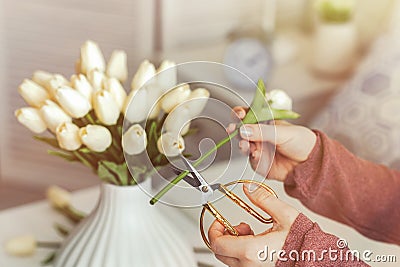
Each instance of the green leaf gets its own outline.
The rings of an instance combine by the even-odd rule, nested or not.
[[[149,131],[149,142],[153,141],[157,142],[158,137],[157,134],[157,124],[154,120],[151,124]]]
[[[60,223],[56,223],[55,222],[54,227],[57,232],[58,233],[62,236],[64,237],[68,236],[68,235],[70,231],[68,228],[63,225],[59,224]]]
[[[44,266],[52,264],[55,259],[56,255],[56,252],[51,252],[46,258],[41,261],[41,265]]]
[[[79,160],[76,156],[72,154],[67,152],[62,152],[53,150],[49,150],[46,152],[50,155],[57,156],[63,158],[63,159],[68,161],[71,162],[75,161],[79,161]]]
[[[104,160],[99,162],[98,175],[103,179],[107,179],[112,181],[113,183],[118,184],[117,180],[119,180],[120,181],[122,185],[128,185],[128,170],[126,165],[125,162],[121,164],[117,164],[113,162]]]
[[[40,136],[33,136],[34,139],[42,142],[46,143],[55,148],[60,148],[58,144],[58,142],[56,138],[51,138]]]
[[[78,151],[85,154],[92,153],[92,152],[89,148],[85,147],[84,148],[80,148]]]
[[[73,152],[76,157],[86,166],[92,169],[95,167],[90,163],[91,162],[87,159],[77,151],[75,151]]]
[[[262,108],[265,104],[265,100],[266,88],[264,83],[262,79],[259,79],[256,90],[255,95],[251,104],[250,108],[255,110],[256,111]]]

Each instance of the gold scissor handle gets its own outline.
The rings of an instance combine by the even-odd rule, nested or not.
[[[273,222],[273,218],[266,218],[260,214],[238,196],[226,188],[234,184],[243,184],[250,183],[255,184],[263,188],[276,197],[277,197],[276,193],[268,186],[263,183],[257,181],[249,180],[238,180],[220,186],[219,190],[224,194],[236,204],[258,220],[263,223],[268,224]],[[205,243],[207,247],[211,249],[210,243],[205,233],[204,228],[204,216],[206,210],[210,212],[216,220],[224,226],[231,235],[238,236],[238,232],[232,225],[210,202],[204,205],[200,215],[200,230],[202,238]]]

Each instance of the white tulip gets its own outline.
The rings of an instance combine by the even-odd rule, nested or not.
[[[62,188],[58,186],[53,185],[49,187],[48,187],[46,192],[47,198],[51,205],[56,208],[61,209],[71,206],[71,196],[69,192]]]
[[[278,89],[274,89],[267,93],[266,98],[271,108],[281,110],[292,110],[292,100],[287,94],[287,93],[282,90]]]
[[[63,86],[56,90],[56,98],[58,102],[61,106],[71,117],[76,118],[80,118],[86,115],[91,109],[91,105],[87,99],[81,94],[77,91],[67,86]]]
[[[147,108],[148,115],[148,119],[152,119],[157,118],[161,110],[161,102],[160,97],[162,93],[159,85],[157,84],[149,84],[151,85],[146,85],[144,89],[145,90],[147,91],[147,104],[148,110]]]
[[[45,71],[39,70],[38,70],[33,73],[32,80],[38,84],[43,87],[46,87],[47,81],[52,78],[53,74],[50,73]]]
[[[171,112],[175,107],[188,99],[191,93],[191,92],[190,88],[188,84],[183,84],[174,89],[171,90],[164,94],[161,100],[161,108],[167,113]]]
[[[82,143],[79,136],[79,127],[74,124],[70,122],[65,122],[61,124],[56,128],[56,135],[58,143],[61,148],[69,151],[73,151],[78,149],[82,144]]]
[[[91,150],[95,152],[102,152],[104,151],[111,145],[112,141],[112,136],[110,132],[106,127],[98,125],[90,125],[90,124],[85,127],[81,128],[79,131],[79,135],[82,142],[85,145]]]
[[[71,86],[77,90],[80,93],[91,103],[92,103],[92,99],[93,89],[91,85],[88,80],[87,80],[85,75],[81,74],[77,74],[79,75],[72,75],[71,78]]]
[[[22,236],[16,237],[7,241],[5,245],[5,251],[9,254],[15,256],[29,256],[34,254],[36,250],[37,246],[37,243],[34,236],[32,235],[26,235]]]
[[[203,110],[206,105],[209,98],[210,94],[208,90],[203,88],[197,88],[191,92],[188,98],[186,106],[189,110],[192,117],[194,117],[200,114]]]
[[[57,104],[50,100],[46,100],[44,104],[40,109],[40,114],[45,123],[51,132],[55,133],[56,132],[56,128],[61,124],[65,122],[71,122],[72,118],[60,107]]]
[[[15,111],[15,115],[18,121],[33,132],[36,133],[40,133],[44,132],[47,128],[45,123],[40,115],[40,113],[38,109],[30,107],[25,107]]]
[[[97,92],[94,96],[93,101],[93,106],[95,113],[97,117],[103,124],[108,125],[114,125],[116,124],[120,114],[120,110],[113,96],[110,92],[103,90]]]
[[[170,60],[165,60],[161,63],[160,67],[157,70],[157,83],[161,86],[162,90],[162,92],[166,92],[171,89],[177,86],[177,71],[175,62],[169,61]]]
[[[125,90],[119,81],[115,78],[109,78],[104,81],[104,82],[103,86],[105,90],[111,93],[115,100],[117,104],[120,111],[123,111],[123,109],[127,96],[127,94]]]
[[[156,72],[154,65],[147,60],[144,60],[139,67],[132,80],[131,84],[131,88],[132,90],[136,90],[140,88],[147,82],[151,79],[152,79]]]
[[[107,76],[115,78],[122,82],[125,82],[128,76],[127,55],[125,51],[121,50],[114,50],[111,55],[109,62],[108,60],[107,68],[106,72]]]
[[[178,107],[173,110],[173,111],[169,113],[165,121],[164,126],[166,131],[175,134],[185,135],[189,130],[190,128],[191,114],[188,108],[183,106],[178,106]]]
[[[179,135],[166,132],[166,133],[162,134],[158,140],[157,143],[157,147],[160,153],[161,153],[168,157],[173,157],[179,155],[185,148],[185,146],[183,138]]]
[[[87,75],[88,80],[91,84],[93,88],[93,92],[95,93],[98,91],[102,89],[103,83],[106,78],[105,74],[102,72],[96,69],[94,69],[90,71],[89,72]]]
[[[141,89],[133,91],[131,91],[125,102],[125,108],[124,106],[125,113],[125,117],[132,123],[136,123],[145,120],[148,114],[147,89],[146,91],[145,88],[141,88]]]
[[[54,98],[57,90],[61,87],[64,86],[70,86],[69,81],[63,76],[59,74],[54,74],[48,81],[47,79],[46,85],[45,87],[50,95],[50,96]]]
[[[50,96],[46,90],[42,87],[36,83],[28,79],[25,79],[18,89],[19,94],[22,96],[26,103],[30,105],[31,106],[38,108],[43,104],[45,100],[50,98]]]
[[[101,50],[98,45],[98,44],[92,41],[88,40],[82,45],[80,55],[80,72],[84,74],[88,74],[91,70],[96,69],[97,69],[102,72],[106,71],[105,70],[105,60]]]
[[[122,145],[124,152],[130,155],[136,155],[141,153],[146,149],[147,141],[147,136],[145,131],[142,127],[142,126],[138,124],[134,124],[125,132],[122,138]]]

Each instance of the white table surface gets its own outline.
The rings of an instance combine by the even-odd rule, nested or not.
[[[0,267],[30,267],[41,266],[40,262],[48,255],[51,250],[41,248],[31,257],[21,258],[10,256],[3,249],[5,241],[16,236],[27,234],[32,234],[36,236],[38,240],[49,241],[57,241],[62,240],[55,231],[52,225],[56,222],[68,226],[72,225],[66,218],[50,207],[47,201],[39,201],[33,203],[6,210],[0,212]],[[194,247],[205,247],[201,239],[197,224],[196,222],[185,215],[177,209],[163,205],[159,205],[150,208],[158,208],[167,213],[169,217],[174,219],[177,224],[178,228],[182,230],[182,235],[186,236]],[[99,187],[95,187],[74,192],[72,194],[74,206],[88,213],[95,206],[99,193]],[[202,262],[210,264],[216,267],[224,265],[217,261],[212,254],[196,254],[197,259]]]

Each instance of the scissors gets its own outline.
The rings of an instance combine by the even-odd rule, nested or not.
[[[203,206],[200,217],[200,231],[203,240],[209,249],[212,248],[204,230],[204,220],[205,210],[209,211],[216,220],[223,225],[230,234],[235,236],[239,236],[239,234],[229,221],[221,214],[209,200],[213,196],[216,191],[219,191],[259,221],[265,224],[269,224],[273,222],[273,218],[266,218],[241,199],[241,198],[228,189],[229,186],[236,184],[255,184],[263,188],[276,197],[277,197],[276,193],[268,186],[260,182],[251,180],[236,180],[223,185],[219,183],[209,184],[190,162],[181,154],[180,157],[188,170],[189,174],[184,177],[183,180],[201,192],[201,202]],[[178,174],[185,170],[172,169]]]

